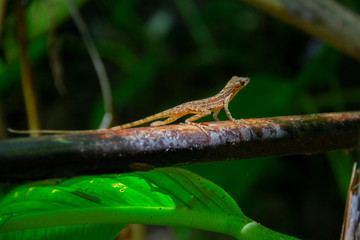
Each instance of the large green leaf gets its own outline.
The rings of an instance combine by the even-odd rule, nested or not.
[[[228,234],[240,239],[295,239],[267,229],[245,216],[236,203],[225,191],[211,182],[189,171],[179,168],[162,168],[147,172],[136,172],[127,174],[77,177],[66,181],[46,181],[20,186],[11,191],[0,203],[0,239],[112,239],[129,223],[140,223],[158,225],[184,226]]]

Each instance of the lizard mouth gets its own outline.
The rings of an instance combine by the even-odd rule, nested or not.
[[[241,79],[240,84],[240,85],[244,87],[245,86],[250,82],[250,78],[246,77],[245,77]]]

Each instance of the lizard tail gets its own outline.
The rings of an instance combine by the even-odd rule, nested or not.
[[[63,134],[78,133],[82,133],[91,131],[100,131],[98,130],[18,130],[10,128],[7,128],[7,129],[10,133],[21,134],[42,133],[40,134]]]
[[[117,130],[129,128],[136,126],[153,121],[159,119],[169,117],[172,115],[172,109],[167,110],[154,115],[126,124],[110,128],[112,130]],[[41,133],[42,134],[74,134],[87,132],[91,132],[100,131],[100,129],[96,130],[19,130],[8,128],[7,130],[12,133],[21,134]]]
[[[113,127],[109,129],[116,130],[129,128],[140,125],[156,120],[163,118],[169,117],[172,115],[170,109],[159,113],[142,119],[129,123],[114,127]]]

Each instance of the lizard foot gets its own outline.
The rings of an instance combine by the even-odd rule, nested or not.
[[[210,138],[206,130],[203,126],[203,124],[199,123],[189,122],[185,122],[185,124],[189,124],[197,127],[205,134],[208,139],[209,141],[210,139]]]
[[[232,122],[237,123],[243,123],[242,119],[233,119]]]

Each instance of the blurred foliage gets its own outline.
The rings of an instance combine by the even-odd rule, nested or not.
[[[155,113],[186,101],[208,97],[218,92],[232,75],[247,76],[251,78],[250,84],[237,95],[230,104],[230,110],[235,118],[252,118],[284,115],[359,110],[360,102],[359,63],[318,40],[239,1],[227,0],[198,1],[184,0],[147,2],[134,0],[102,1],[83,1],[76,1],[105,63],[112,86],[116,121],[114,125],[132,121]],[[351,171],[351,153],[338,152],[312,156],[294,156],[275,159],[254,159],[194,165],[186,167],[221,186],[238,201],[246,215],[275,230],[306,239],[337,239],[340,235],[345,196]],[[34,0],[28,3],[27,8],[30,45],[29,52],[37,85],[44,129],[83,129],[96,128],[102,118],[103,106],[98,81],[86,49],[66,8],[59,1],[53,0],[44,1]],[[9,2],[1,45],[0,72],[0,126],[21,129],[27,128],[20,82],[20,70],[17,41],[15,35],[14,6]],[[341,0],[342,4],[357,12],[360,7],[360,2],[353,0]],[[63,79],[67,94],[60,97],[54,79]],[[49,53],[55,49],[60,62],[50,61]],[[53,74],[56,68],[64,68],[63,78]],[[218,118],[227,119],[222,111]],[[212,235],[204,233],[208,240]],[[210,116],[203,121],[212,121]]]

